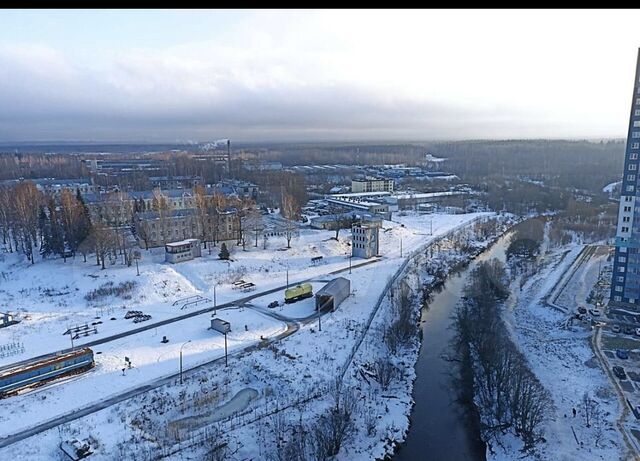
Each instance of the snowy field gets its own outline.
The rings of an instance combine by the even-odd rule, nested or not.
[[[86,337],[89,341],[142,326],[122,318],[127,309],[141,310],[153,316],[149,323],[182,315],[187,311],[172,305],[176,300],[197,294],[212,299],[215,283],[217,304],[221,304],[285,285],[287,269],[290,285],[314,277],[314,292],[332,277],[329,272],[339,270],[351,281],[352,296],[336,311],[322,318],[322,332],[315,321],[302,324],[294,335],[266,347],[259,347],[229,360],[235,364],[226,372],[217,365],[202,368],[186,375],[185,401],[201,402],[205,391],[210,402],[221,405],[248,387],[259,391],[249,408],[257,415],[275,402],[307,399],[314,389],[322,389],[342,365],[383,287],[411,250],[485,213],[460,215],[409,215],[395,218],[397,222],[385,221],[381,236],[381,260],[348,273],[349,231],[342,231],[339,242],[332,239],[333,231],[303,230],[290,249],[282,252],[287,242],[270,239],[268,249],[232,247],[232,263],[221,261],[203,249],[204,258],[175,265],[164,264],[162,250],[144,251],[138,278],[134,268],[116,264],[104,271],[80,258],[64,263],[60,260],[39,262],[31,267],[15,255],[3,254],[0,263],[0,302],[26,317],[21,324],[0,331],[0,343],[24,342],[25,354],[2,359],[5,364],[70,346],[68,336],[61,335],[66,328],[102,317],[98,335]],[[97,367],[89,373],[11,398],[12,405],[0,412],[0,437],[13,434],[37,421],[43,421],[178,372],[179,346],[191,339],[183,349],[185,370],[223,355],[222,337],[208,329],[211,313],[194,317],[95,346]],[[18,453],[29,453],[43,460],[53,456],[62,434],[93,435],[103,443],[102,455],[95,453],[93,459],[117,459],[117,444],[123,442],[122,423],[136,425],[135,414],[157,393],[170,400],[178,397],[180,386],[168,385],[134,398],[0,450],[0,456],[8,458]],[[270,312],[292,319],[304,318],[313,313],[313,299],[271,309],[264,307],[272,301],[284,297],[280,291],[255,298],[243,306],[218,311],[218,316],[232,322],[232,332],[228,337],[230,350],[239,351],[285,331],[286,323],[265,315]],[[128,299],[112,298],[89,302],[84,296],[108,281],[118,284],[127,281],[137,282]],[[232,289],[232,282],[238,278],[255,283],[258,289],[251,293],[240,293]],[[151,418],[141,431],[155,431],[160,422]],[[131,358],[134,367],[122,373],[124,355]],[[314,267],[309,260],[315,256],[323,256],[323,261]],[[183,407],[183,413],[171,415],[176,422],[190,412]],[[159,343],[165,334],[170,340],[168,344]],[[432,219],[433,236],[428,235]],[[400,258],[400,239],[404,254]],[[353,259],[354,267],[362,260]]]

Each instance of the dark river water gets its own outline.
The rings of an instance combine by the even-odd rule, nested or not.
[[[442,290],[433,294],[431,301],[422,309],[422,343],[416,367],[417,378],[414,384],[413,396],[415,403],[412,411],[410,428],[406,440],[392,459],[395,461],[432,460],[458,460],[462,461],[485,460],[485,444],[480,440],[476,414],[469,411],[468,407],[458,402],[458,385],[454,382],[457,375],[457,363],[447,361],[444,357],[453,355],[451,343],[454,333],[452,327],[452,316],[459,301],[469,273],[481,261],[496,258],[504,261],[509,234],[502,237],[489,249],[477,257],[463,270],[451,276],[446,282]]]

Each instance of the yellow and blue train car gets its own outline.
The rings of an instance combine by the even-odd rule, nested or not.
[[[38,359],[31,362],[22,363],[16,366],[6,368],[0,371],[0,398],[5,397],[25,388],[40,385],[51,380],[64,376],[85,371],[90,369],[95,366],[94,356],[93,351],[89,348],[84,348],[73,351],[59,354],[53,354],[44,358]]]

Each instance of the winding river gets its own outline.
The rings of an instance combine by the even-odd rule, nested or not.
[[[452,327],[452,317],[469,274],[479,262],[494,258],[505,261],[505,253],[511,233],[507,233],[497,240],[495,244],[472,260],[466,268],[450,276],[440,291],[433,293],[432,298],[422,309],[421,318],[422,342],[418,360],[416,364],[416,380],[414,384],[413,396],[415,404],[412,410],[411,423],[406,441],[398,450],[392,460],[397,461],[430,460],[458,460],[462,461],[485,460],[485,446],[479,437],[477,414],[459,401],[457,363],[449,361],[445,357],[453,355],[451,343],[454,333]]]

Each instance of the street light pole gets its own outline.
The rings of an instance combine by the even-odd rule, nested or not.
[[[216,315],[217,306],[216,295],[216,285],[218,284],[214,284],[213,290],[214,306],[214,315]]]
[[[286,273],[286,286],[288,290],[289,287],[289,281],[288,270],[288,266],[287,264]]]
[[[228,365],[228,361],[227,344],[227,334],[225,331],[224,335],[225,343],[225,367],[229,366]]]
[[[141,275],[140,274],[139,272],[138,259],[136,259],[136,262],[137,276]]]
[[[185,345],[191,342],[191,340],[187,340],[180,348],[180,384],[184,383],[183,382],[183,377],[182,379],[183,373],[183,367],[182,350]]]
[[[350,254],[349,257],[349,274],[353,273],[352,272],[352,256],[354,255]]]
[[[400,236],[400,257],[402,257],[402,236]]]

